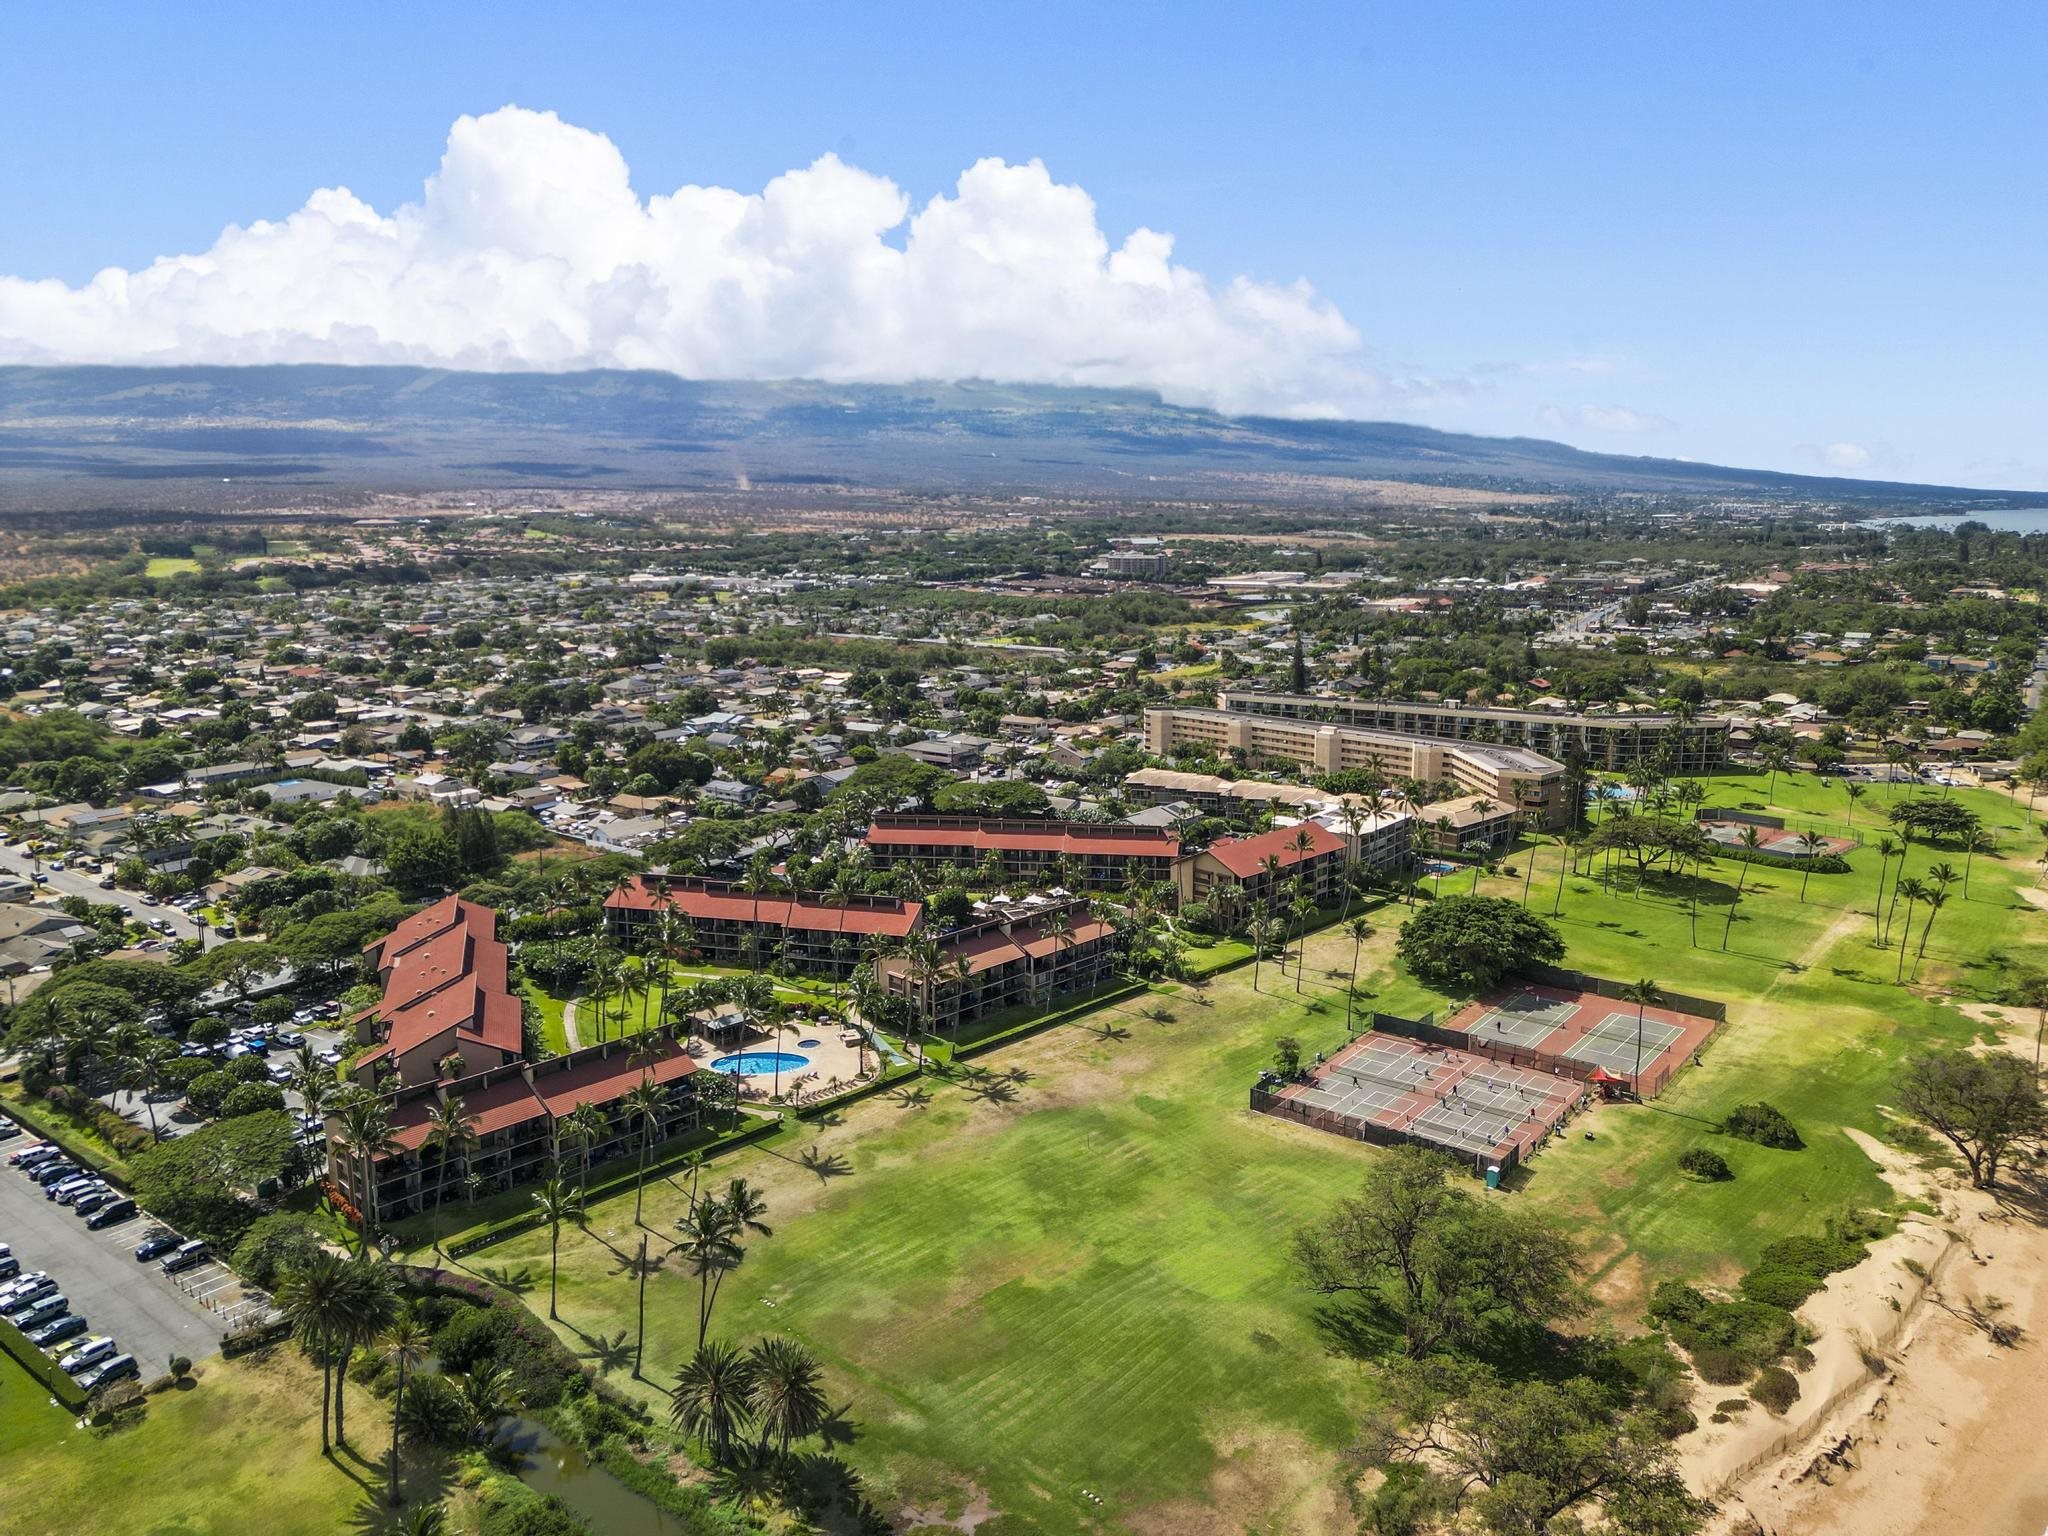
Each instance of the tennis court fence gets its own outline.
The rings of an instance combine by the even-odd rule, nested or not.
[[[1522,965],[1519,973],[1522,978],[1532,982],[1634,1004],[1626,995],[1627,983],[1535,962]],[[1719,1024],[1726,1023],[1726,1003],[1682,993],[1660,991],[1660,1006],[1682,1013],[1708,1018]]]
[[[1466,1052],[1503,1064],[1568,1077],[1581,1082],[1589,1081],[1599,1064],[1487,1039],[1476,1039],[1463,1030],[1437,1025],[1431,1017],[1408,1019],[1375,1011],[1370,1015],[1373,1029],[1427,1044]],[[1669,1063],[1661,1063],[1654,1071],[1644,1074],[1638,1089],[1644,1099],[1657,1096],[1668,1081],[1673,1066]]]
[[[1385,1126],[1295,1098],[1285,1097],[1256,1084],[1251,1088],[1249,1108],[1332,1134],[1377,1145],[1415,1145],[1441,1154],[1451,1151],[1442,1143],[1420,1133]],[[1504,1175],[1519,1165],[1520,1148],[1510,1146],[1498,1154],[1451,1154],[1470,1158],[1475,1174],[1484,1177],[1489,1167],[1499,1167]]]

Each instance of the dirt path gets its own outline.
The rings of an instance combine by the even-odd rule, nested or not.
[[[582,1046],[577,1020],[577,1010],[582,995],[578,993],[573,995],[565,1001],[563,1013],[564,1033],[568,1049],[571,1053]]]

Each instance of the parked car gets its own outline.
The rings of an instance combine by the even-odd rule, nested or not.
[[[134,1250],[136,1261],[148,1261],[177,1247],[184,1241],[180,1235],[169,1229],[160,1227],[151,1231]]]
[[[14,1325],[25,1332],[31,1331],[70,1312],[68,1299],[59,1291],[36,1299],[13,1316]]]
[[[18,1296],[29,1292],[38,1286],[54,1289],[54,1284],[46,1272],[34,1271],[17,1277],[4,1284],[0,1284],[0,1309],[4,1309]]]
[[[0,1140],[9,1140],[22,1134],[22,1129],[19,1124],[9,1119],[0,1118]]]
[[[117,1355],[76,1378],[79,1386],[89,1394],[121,1380],[139,1378],[139,1367],[133,1355]]]
[[[70,1176],[50,1181],[43,1186],[46,1200],[66,1202],[98,1184],[97,1176],[80,1171]]]
[[[204,1240],[190,1240],[179,1245],[160,1262],[160,1269],[167,1275],[172,1275],[206,1262],[211,1255],[207,1244]]]
[[[89,1340],[60,1359],[59,1368],[68,1374],[75,1375],[115,1355],[118,1351],[114,1338],[107,1336],[99,1336]]]
[[[87,1320],[83,1315],[73,1313],[46,1323],[28,1335],[30,1342],[39,1348],[45,1349],[68,1340],[85,1331],[88,1325]]]
[[[0,1304],[0,1314],[12,1318],[24,1313],[46,1296],[56,1293],[56,1282],[45,1273],[38,1278],[24,1283],[24,1287]]]
[[[69,1202],[74,1214],[81,1216],[88,1216],[114,1198],[116,1192],[103,1184],[96,1188],[88,1190]]]
[[[133,1199],[125,1196],[118,1196],[102,1204],[91,1213],[86,1223],[88,1228],[98,1231],[132,1218],[137,1214],[137,1207]]]
[[[27,1166],[40,1157],[53,1153],[55,1149],[50,1147],[47,1143],[35,1142],[24,1145],[8,1154],[7,1161],[10,1166],[20,1167]]]
[[[4,1258],[0,1258],[0,1282],[8,1281],[18,1276],[20,1272],[20,1263],[18,1259],[10,1255]]]
[[[29,1176],[46,1190],[65,1179],[78,1176],[81,1171],[66,1158],[58,1157],[40,1162]]]

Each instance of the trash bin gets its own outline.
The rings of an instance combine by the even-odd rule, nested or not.
[[[1498,1189],[1501,1181],[1502,1171],[1499,1165],[1489,1165],[1486,1170],[1485,1177],[1485,1184],[1488,1189]]]

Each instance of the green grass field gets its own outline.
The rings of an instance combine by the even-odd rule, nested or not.
[[[718,1161],[716,1179],[741,1176],[767,1190],[773,1229],[726,1284],[713,1329],[732,1338],[787,1331],[817,1349],[862,1430],[849,1455],[889,1498],[958,1508],[978,1492],[1029,1530],[1305,1528],[1337,1519],[1332,1475],[1372,1389],[1372,1369],[1330,1348],[1283,1258],[1287,1232],[1345,1190],[1372,1150],[1249,1113],[1245,1090],[1282,1033],[1324,1049],[1342,1040],[1351,942],[1333,928],[1311,937],[1303,976],[1243,965],[1196,987],[1162,987],[980,1057],[999,1081],[939,1083],[873,1098]],[[1560,900],[1553,849],[1536,848],[1530,906],[1558,906],[1568,965],[1727,1000],[1731,1023],[1656,1104],[1608,1108],[1532,1163],[1513,1197],[1550,1208],[1586,1237],[1610,1320],[1633,1328],[1646,1287],[1669,1274],[1729,1278],[1777,1235],[1816,1230],[1830,1214],[1894,1198],[1842,1127],[1889,1133],[1879,1106],[1901,1059],[1922,1042],[1969,1039],[1981,1030],[1942,998],[1988,999],[2009,962],[2044,959],[2040,918],[2015,893],[2033,877],[2038,844],[2023,805],[1976,790],[1959,793],[1997,830],[2002,858],[1977,858],[1967,903],[1957,894],[1939,918],[1917,989],[1891,983],[1897,952],[1872,947],[1876,852],[1859,850],[1847,875],[1815,876],[1802,904],[1797,873],[1754,866],[1725,953],[1719,935],[1740,865],[1710,869],[1700,891],[1699,948],[1692,945],[1688,886],[1566,879]],[[635,1321],[623,1255],[636,1244],[630,1195],[598,1203],[585,1233],[563,1235],[563,1335],[592,1353]],[[1392,959],[1403,907],[1377,907],[1360,969],[1361,1004],[1399,1013],[1447,1006]],[[694,1282],[663,1272],[648,1287],[648,1374],[663,1382],[694,1345]],[[1735,1102],[1772,1100],[1802,1129],[1808,1149],[1777,1153],[1716,1137],[1714,1126]],[[548,1238],[540,1231],[488,1250],[470,1262],[545,1292]],[[1677,1178],[1677,1152],[1710,1137],[1738,1176],[1713,1187]],[[1804,776],[1780,779],[1772,804],[1839,820],[1841,799]],[[1715,780],[1707,805],[1763,804],[1762,777]],[[647,1192],[648,1224],[669,1232],[684,1192],[667,1180]],[[1481,889],[1517,897],[1530,853],[1521,851]],[[1912,873],[1961,857],[1913,849]],[[1876,834],[1881,792],[1857,810]]]
[[[160,579],[190,574],[198,574],[202,568],[199,560],[187,557],[153,557],[148,560],[144,573],[146,577]]]
[[[190,1387],[153,1394],[140,1421],[107,1434],[81,1429],[37,1392],[19,1366],[0,1357],[0,1479],[8,1528],[23,1532],[61,1532],[68,1536],[137,1536],[144,1532],[204,1536],[260,1530],[268,1536],[329,1536],[338,1530],[387,1531],[398,1524],[381,1506],[389,1416],[366,1391],[350,1388],[348,1426],[353,1447],[330,1462],[319,1455],[320,1376],[289,1345],[235,1362],[207,1361]],[[437,1473],[422,1472],[415,1492],[443,1492]]]

